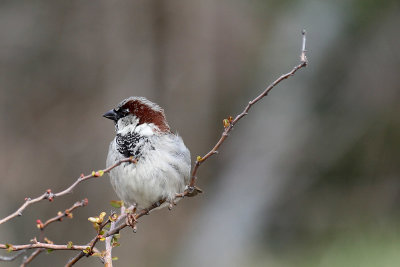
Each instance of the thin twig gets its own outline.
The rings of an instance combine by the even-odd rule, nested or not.
[[[138,213],[134,214],[134,219],[137,220],[143,216],[146,215],[148,215],[150,211],[154,209],[159,207],[161,205],[166,202],[166,199],[162,199],[164,200],[159,201],[156,203],[155,203],[150,207],[149,208],[140,210]],[[106,237],[119,233],[120,231],[121,230],[127,226],[129,225],[125,222],[114,229],[112,230],[110,230],[105,233],[105,237]]]
[[[60,213],[56,216],[47,220],[44,224],[39,220],[37,220],[37,227],[42,231],[50,224],[57,221],[62,221],[63,216],[64,217],[72,217],[72,211],[77,208],[80,207],[86,206],[88,203],[87,197],[81,201],[79,201],[75,203],[71,207],[67,209],[63,212],[58,212]],[[26,266],[35,258],[42,252],[46,249],[43,248],[38,248],[28,257],[25,256],[24,260],[20,267],[24,267]]]
[[[191,176],[190,182],[187,190],[183,193],[177,195],[177,197],[190,196],[196,193],[195,182],[196,184],[196,175],[200,165],[213,155],[218,153],[218,148],[222,145],[237,122],[245,116],[247,115],[251,107],[256,103],[263,98],[278,84],[282,81],[292,76],[300,69],[307,66],[306,49],[305,51],[306,43],[306,32],[304,29],[302,32],[302,47],[300,59],[300,64],[296,66],[289,72],[281,76],[272,83],[259,95],[248,103],[244,110],[234,118],[226,119],[227,124],[223,126],[226,126],[220,138],[214,147],[206,154],[202,157],[198,157],[195,163]]]
[[[301,54],[300,58],[301,62],[307,64],[308,62],[306,55],[307,50],[306,49],[306,31],[304,28],[302,31],[302,47]]]
[[[60,192],[56,193],[52,193],[50,189],[41,195],[33,199],[26,198],[24,204],[20,206],[17,210],[8,216],[0,220],[0,224],[2,224],[17,216],[21,216],[24,209],[33,204],[43,200],[48,199],[49,201],[53,201],[55,197],[62,196],[72,192],[75,187],[80,183],[84,181],[88,180],[92,178],[96,178],[101,176],[105,173],[107,173],[116,167],[123,163],[127,162],[136,163],[136,160],[132,158],[128,158],[120,160],[113,165],[105,169],[94,172],[93,170],[92,174],[86,175],[86,176],[82,174],[75,182],[66,189]]]
[[[36,249],[30,256],[25,258],[23,262],[20,266],[20,267],[24,267],[26,266],[35,258],[42,252],[46,249],[40,248],[38,249]]]
[[[138,212],[134,214],[134,219],[135,221],[139,219],[141,217],[145,215],[148,215],[150,211],[158,207],[167,201],[164,199],[155,203],[150,207],[146,209],[143,209]],[[108,230],[103,236],[104,237],[109,237],[114,235],[118,233],[123,229],[128,226],[129,226],[126,221],[124,223],[120,224],[121,225],[115,224],[119,226],[117,226],[113,229]],[[68,267],[72,266],[78,261],[85,255],[85,254],[81,252],[78,254],[68,262],[65,266]],[[127,214],[121,214],[119,218],[118,217],[118,222],[126,218]],[[88,245],[92,243],[93,241],[97,242],[99,238],[99,236],[94,237],[92,240]],[[104,225],[101,229],[105,226],[106,225]]]
[[[65,266],[65,267],[74,265],[74,264],[87,254],[82,251],[78,254],[68,262]],[[91,240],[88,244],[87,246],[89,246],[91,244],[96,244],[94,243],[98,241],[97,235],[96,237]]]
[[[67,264],[64,266],[71,266],[73,265],[83,257],[85,256],[89,256],[93,253],[90,252],[94,251],[94,248],[96,244],[102,237],[102,236],[99,235],[100,231],[102,231],[105,226],[111,222],[109,218],[108,220],[107,220],[99,226],[97,234],[86,246],[86,248],[89,247],[89,253],[86,253],[82,251],[73,258],[69,260]],[[109,216],[111,217],[114,215],[112,214]],[[105,237],[107,236],[103,235],[103,237]]]
[[[42,224],[38,219],[38,228],[43,231],[48,225],[54,222],[59,221],[63,221],[61,220],[65,217],[71,217],[72,215],[72,211],[77,208],[80,207],[86,206],[88,203],[88,199],[86,198],[81,201],[79,201],[75,203],[68,209],[67,209],[63,212],[59,212],[59,214],[58,215],[54,217],[49,219],[44,223]]]
[[[6,249],[10,251],[16,251],[28,249],[42,248],[56,250],[84,250],[89,246],[85,245],[70,245],[72,246],[66,245],[61,245],[46,243],[38,242],[36,242],[32,244],[16,245],[6,244],[0,244],[0,249]]]

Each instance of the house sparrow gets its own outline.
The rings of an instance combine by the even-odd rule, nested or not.
[[[121,159],[132,157],[136,160],[136,164],[123,163],[110,171],[111,183],[117,195],[125,203],[141,209],[145,209],[162,200],[172,204],[177,193],[182,193],[189,181],[191,165],[190,153],[179,135],[172,133],[165,117],[163,109],[159,106],[143,97],[129,97],[121,102],[117,107],[107,112],[103,116],[115,122],[116,137],[110,143],[106,165],[111,166]]]

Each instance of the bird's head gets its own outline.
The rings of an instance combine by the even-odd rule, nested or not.
[[[118,104],[116,108],[112,109],[104,114],[103,117],[113,120],[115,122],[116,130],[118,131],[122,131],[127,128],[132,128],[148,126],[161,133],[170,133],[170,128],[165,117],[164,110],[159,106],[143,97],[129,97]]]

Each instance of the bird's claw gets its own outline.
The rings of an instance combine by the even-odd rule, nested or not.
[[[175,199],[172,199],[167,202],[169,203],[168,208],[170,210],[172,210],[173,207],[177,205],[176,204]]]
[[[137,233],[136,232],[137,228],[137,222],[136,215],[137,217],[136,210],[136,205],[132,207],[134,208],[128,212],[126,218],[126,224],[131,227],[133,228],[133,232]]]
[[[175,194],[175,198],[183,198],[187,196],[188,197],[193,197],[200,193],[203,193],[203,190],[196,186],[191,186],[187,185],[183,193],[179,193]]]
[[[200,193],[203,193],[203,190],[196,186],[187,186],[186,190],[184,191],[188,192],[184,195],[186,196],[191,197],[193,197]]]

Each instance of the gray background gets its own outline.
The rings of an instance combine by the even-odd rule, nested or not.
[[[96,1],[4,1],[0,3],[0,161],[1,178],[0,197],[0,218],[17,209],[25,197],[35,197],[48,188],[58,192],[71,184],[82,172],[87,173],[104,167],[108,145],[114,134],[113,124],[100,116],[129,95],[145,96],[164,107],[170,124],[184,139],[194,158],[207,152],[221,135],[223,118],[236,114],[269,83],[298,63],[301,42],[300,31],[304,26],[308,32],[309,66],[278,86],[239,123],[216,157],[200,168],[198,185],[205,190],[205,194],[180,202],[172,212],[162,210],[141,219],[136,235],[127,229],[122,232],[121,245],[113,251],[119,259],[114,266],[394,266],[400,259],[399,203],[400,197],[399,164],[400,128],[399,124],[400,12],[398,1],[351,0],[333,1],[213,1],[209,0],[135,1],[100,0]],[[36,219],[46,220],[84,197],[89,198],[89,206],[74,211],[74,219],[52,224],[44,234],[56,243],[65,244],[70,240],[77,244],[87,243],[95,233],[87,218],[112,209],[108,202],[116,197],[106,177],[79,185],[72,195],[29,207],[21,217],[0,226],[0,239],[2,243],[21,244],[40,234],[35,225]],[[30,266],[61,266],[76,252],[54,252],[48,255],[41,254]],[[96,258],[84,258],[76,266],[100,266]],[[20,259],[0,266],[18,266]]]

